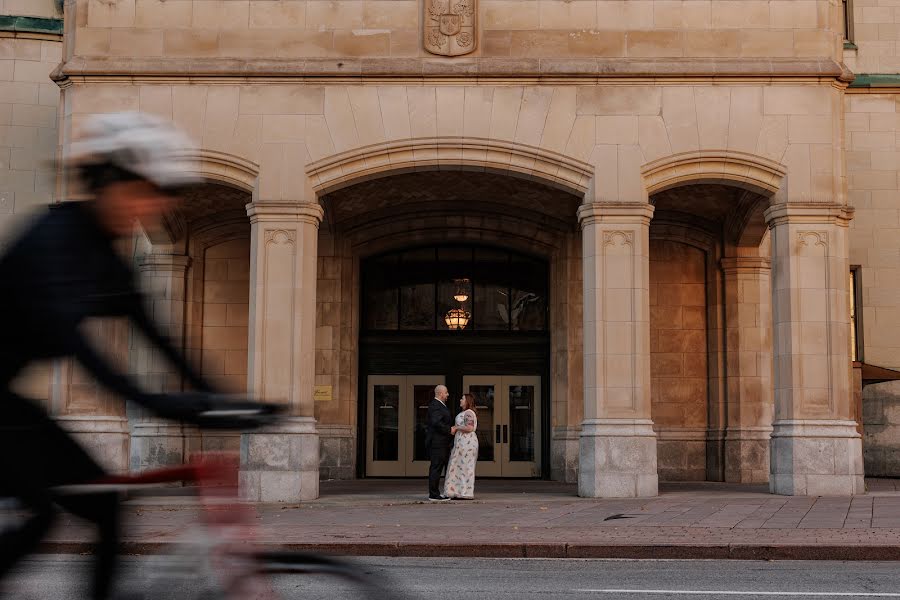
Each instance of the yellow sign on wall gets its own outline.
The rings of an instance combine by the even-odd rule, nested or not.
[[[332,386],[328,385],[329,386],[315,386],[314,391],[314,401],[321,402],[328,402],[332,401]]]

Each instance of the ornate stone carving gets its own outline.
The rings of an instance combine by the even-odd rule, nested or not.
[[[271,243],[280,244],[294,244],[296,231],[279,229],[273,230],[267,229],[265,232],[265,240],[267,244]]]
[[[424,24],[424,44],[427,51],[434,54],[444,56],[458,56],[467,54],[476,49],[476,30],[477,0],[425,0],[426,4]]]
[[[614,230],[612,231],[603,231],[603,246],[633,246],[633,232],[630,231]]]

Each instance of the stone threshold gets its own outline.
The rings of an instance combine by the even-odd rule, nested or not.
[[[72,78],[218,78],[345,78],[349,77],[398,78],[446,77],[452,78],[548,78],[583,79],[597,81],[619,78],[666,78],[707,77],[764,78],[781,77],[826,78],[849,82],[854,76],[844,66],[830,59],[639,59],[627,58],[605,59],[525,59],[481,58],[454,60],[443,60],[423,58],[403,59],[380,58],[276,59],[267,58],[249,59],[219,58],[199,59],[75,57],[60,65],[51,77],[57,82]]]

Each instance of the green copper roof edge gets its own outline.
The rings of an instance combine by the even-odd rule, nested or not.
[[[900,74],[857,74],[849,87],[853,88],[892,87],[900,87]]]
[[[0,18],[0,31],[25,32],[31,33],[62,34],[63,30],[63,19],[57,18],[49,18],[18,16],[2,15]]]

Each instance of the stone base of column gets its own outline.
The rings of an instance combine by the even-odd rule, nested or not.
[[[183,427],[179,424],[166,422],[142,421],[134,424],[131,434],[130,455],[130,469],[135,470],[143,470],[183,464],[185,460],[185,441]]]
[[[574,483],[578,481],[578,465],[580,449],[580,427],[573,427],[564,426],[553,428],[550,447],[551,455],[551,480],[568,483]]]
[[[775,422],[771,440],[771,467],[770,492],[781,495],[847,496],[865,493],[861,438],[854,421],[836,420],[784,420]]]
[[[240,457],[240,494],[243,499],[256,502],[296,502],[318,498],[319,480],[319,443],[315,419],[308,417],[295,417],[286,420],[278,426],[242,434]]]
[[[101,466],[113,473],[121,473],[127,471],[129,464],[129,448],[130,436],[127,419],[123,417],[109,416],[63,415],[55,418],[58,424],[75,438]]]
[[[354,479],[356,458],[356,429],[348,425],[322,424],[317,424],[317,432],[319,436],[320,448],[320,480],[349,480]]]
[[[583,421],[580,439],[580,455],[578,477],[578,492],[581,497],[622,498],[631,497],[650,497],[658,495],[657,452],[657,439],[650,419],[593,419]]]
[[[772,427],[747,427],[743,428],[727,428],[724,446],[725,458],[725,481],[731,483],[760,484],[769,482],[770,466],[770,448]]]

